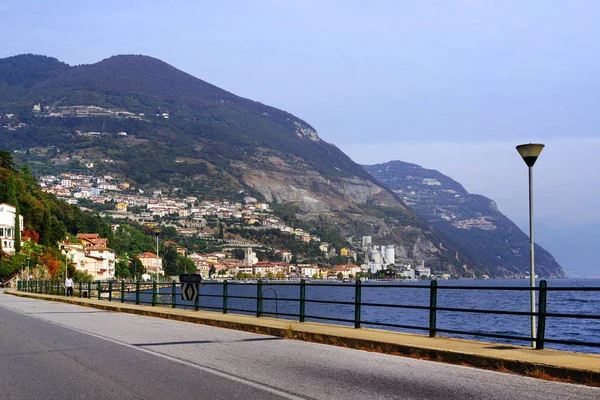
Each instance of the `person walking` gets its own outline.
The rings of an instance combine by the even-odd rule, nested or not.
[[[68,278],[65,280],[66,296],[68,297],[70,294],[70,297],[73,297],[73,281],[70,277],[66,277]]]

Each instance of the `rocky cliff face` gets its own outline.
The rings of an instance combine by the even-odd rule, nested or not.
[[[417,165],[398,161],[364,167],[366,170],[385,186],[401,197],[408,206],[442,232],[458,250],[455,256],[459,261],[467,253],[478,269],[492,276],[509,277],[520,277],[529,274],[529,239],[517,226],[498,210],[496,203],[492,200],[480,195],[470,194],[457,182],[437,171],[425,169]],[[561,267],[549,253],[541,247],[536,245],[536,273],[544,277],[565,277]]]

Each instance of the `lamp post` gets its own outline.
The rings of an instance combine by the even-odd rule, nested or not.
[[[531,329],[532,347],[536,347],[536,330],[535,315],[532,314],[536,312],[535,287],[534,251],[533,207],[533,167],[545,145],[543,144],[534,144],[530,143],[516,146],[516,148],[528,167],[529,177],[529,221],[530,253],[530,285],[531,291],[530,295],[531,317]]]
[[[156,266],[155,264],[156,270],[156,275],[158,281],[159,275],[159,266],[158,268],[159,260],[159,236],[163,229],[159,227],[155,227],[153,230],[156,238]]]

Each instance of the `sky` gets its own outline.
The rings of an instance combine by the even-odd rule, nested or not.
[[[417,0],[369,1],[338,0],[154,1],[106,1],[100,2],[0,0],[0,58],[29,52],[52,56],[72,65],[93,63],[117,54],[146,54],[231,92],[288,111],[312,125],[323,139],[337,146],[358,163],[370,164],[401,160],[436,169],[460,182],[468,191],[494,198],[502,212],[520,224],[528,218],[527,168],[514,148],[518,144],[534,142],[547,145],[534,168],[534,217],[556,227],[600,222],[600,210],[595,203],[600,193],[600,67],[600,1],[511,0]]]

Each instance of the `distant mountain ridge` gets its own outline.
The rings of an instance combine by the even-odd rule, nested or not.
[[[76,171],[89,172],[85,166],[93,164],[93,173],[123,176],[142,189],[178,190],[179,195],[231,199],[250,194],[262,201],[293,207],[298,218],[313,224],[314,228],[348,238],[358,245],[361,235],[370,235],[380,244],[396,244],[396,254],[403,260],[428,263],[437,273],[471,276],[482,264],[475,261],[477,255],[462,247],[408,208],[398,196],[386,188],[335,146],[322,140],[311,125],[289,113],[233,94],[194,77],[152,57],[136,55],[115,56],[94,64],[70,66],[50,57],[23,55],[0,60],[0,134],[5,148],[19,151],[19,161],[29,162],[35,171],[55,172],[69,168]],[[504,276],[505,270],[491,270],[494,276]]]
[[[529,269],[529,237],[519,228],[499,211],[494,201],[483,196],[469,193],[459,183],[435,170],[426,169],[418,165],[399,161],[391,162],[363,167],[385,186],[392,190],[404,200],[409,207],[444,233],[459,250],[456,258],[461,258],[461,253],[469,254],[477,264],[479,269],[493,275],[500,274],[507,277],[524,276]],[[547,277],[565,277],[562,268],[550,254],[537,244],[535,262],[536,274]]]

